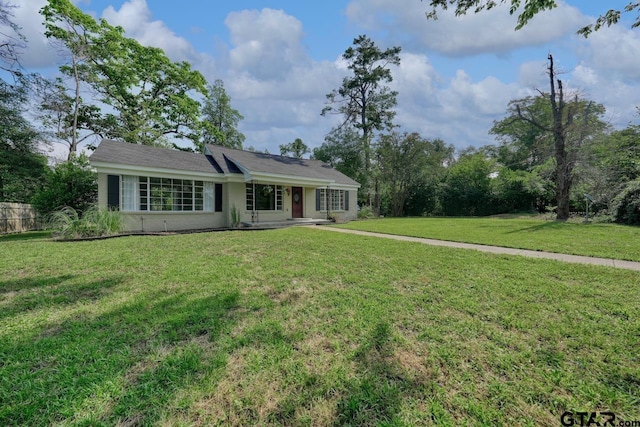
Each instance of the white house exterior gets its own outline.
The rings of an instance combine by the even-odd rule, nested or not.
[[[236,212],[241,223],[262,224],[302,218],[326,219],[329,215],[339,220],[351,220],[357,216],[357,199],[358,183],[322,162],[246,151],[211,145],[206,145],[205,154],[103,140],[89,159],[98,174],[98,202],[100,206],[119,209],[125,218],[128,231],[172,231],[198,229],[225,228],[232,225],[232,212]]]

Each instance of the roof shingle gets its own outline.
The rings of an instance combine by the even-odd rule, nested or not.
[[[315,179],[330,180],[340,184],[351,185],[359,185],[357,182],[321,161],[317,160],[301,159],[269,154],[247,151],[212,145],[207,145],[208,149],[217,163],[227,163],[230,161],[237,164],[248,171]]]
[[[206,145],[211,156],[206,156],[200,153],[192,153],[166,148],[119,142],[104,139],[90,157],[91,162],[96,162],[194,172],[217,174],[241,174],[243,169],[252,173],[260,173],[331,181],[339,184],[359,186],[358,183],[325,163],[317,160],[299,159],[281,156],[247,151],[212,145]]]
[[[217,173],[206,156],[199,153],[186,152],[168,148],[141,145],[114,141],[105,139],[101,141],[99,145],[90,157],[91,162],[100,162],[169,169],[193,172]]]

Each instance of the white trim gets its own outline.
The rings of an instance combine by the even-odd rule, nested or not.
[[[349,190],[356,190],[360,188],[360,185],[343,184],[337,183],[333,180],[302,177],[298,176],[277,174],[262,172],[252,172],[239,165],[237,162],[233,161],[243,173],[242,175],[234,173],[232,174],[223,174],[215,172],[212,167],[212,172],[199,172],[142,166],[119,164],[100,162],[90,162],[98,173],[126,175],[153,176],[164,178],[173,178],[182,177],[196,179],[207,180],[220,183],[227,182],[244,182],[257,181],[288,186],[298,186],[316,188],[331,186],[331,188]]]
[[[98,173],[145,176],[152,176],[164,178],[173,178],[178,175],[184,177],[192,177],[192,179],[205,180],[209,180],[215,182],[224,182],[228,181],[224,175],[213,172],[198,172],[140,166],[108,163],[96,162],[91,162]]]

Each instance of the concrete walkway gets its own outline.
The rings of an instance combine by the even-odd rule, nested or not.
[[[456,248],[469,249],[497,254],[515,255],[528,257],[549,259],[572,263],[598,265],[631,270],[640,271],[640,262],[628,261],[566,254],[510,248],[495,246],[465,243],[413,237],[370,232],[330,227],[318,225],[313,227],[328,231],[391,239],[405,241],[415,242],[429,245]]]

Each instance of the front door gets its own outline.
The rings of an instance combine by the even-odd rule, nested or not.
[[[292,187],[292,218],[303,218],[303,191],[302,187]]]

